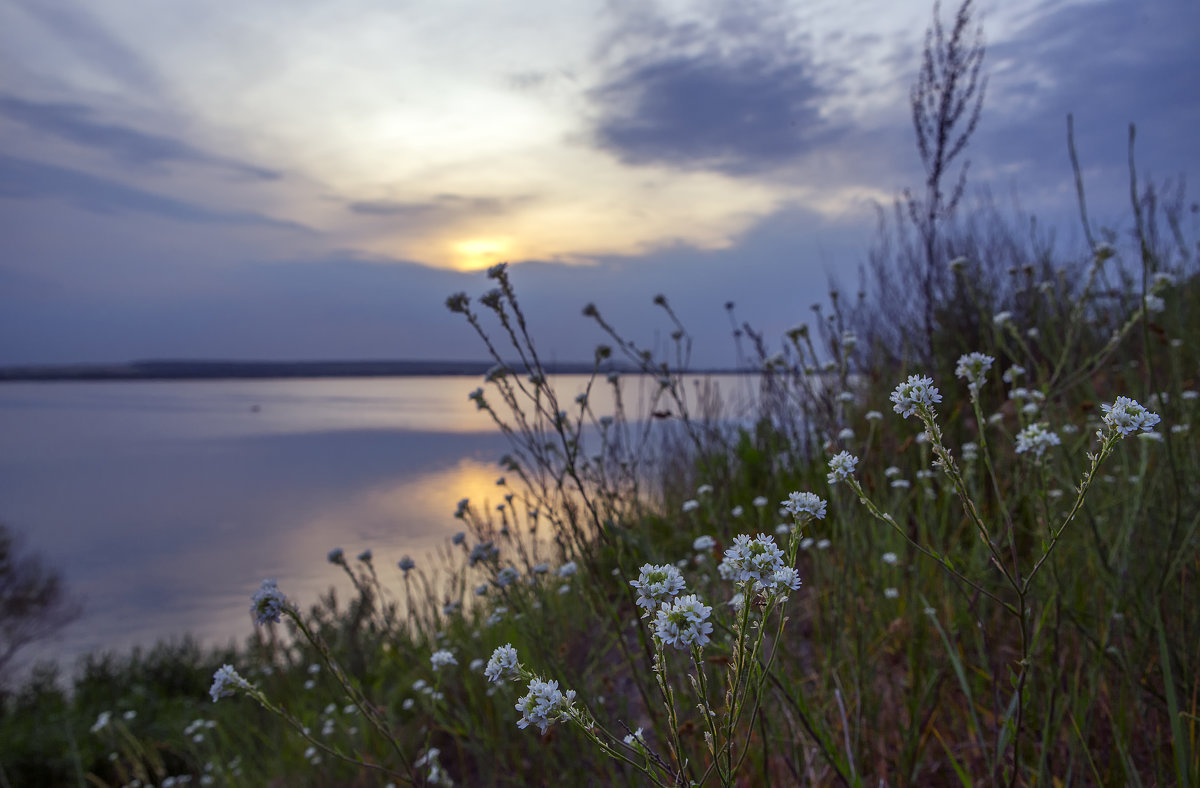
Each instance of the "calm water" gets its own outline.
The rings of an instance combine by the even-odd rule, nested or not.
[[[505,441],[466,396],[479,382],[473,377],[182,382],[16,383],[0,385],[0,520],[25,535],[26,544],[60,569],[85,606],[85,616],[42,652],[70,658],[91,649],[149,645],[161,637],[191,632],[214,644],[250,635],[249,597],[263,577],[275,577],[288,595],[309,603],[330,586],[348,587],[344,574],[325,560],[329,549],[341,546],[350,557],[369,547],[386,580],[403,554],[419,558],[433,552],[460,524],[451,516],[459,498],[496,499],[497,458],[507,450]],[[554,383],[569,398],[581,389],[585,378],[564,376]],[[639,401],[639,385],[632,379],[623,384],[626,401]]]

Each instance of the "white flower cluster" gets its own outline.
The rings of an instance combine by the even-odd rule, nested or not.
[[[713,625],[708,620],[712,610],[711,606],[704,605],[694,593],[679,597],[671,602],[663,602],[658,611],[654,625],[654,636],[665,645],[670,645],[683,650],[693,644],[702,648],[710,642],[709,636],[713,630]]]
[[[485,677],[492,683],[501,683],[507,678],[512,678],[518,676],[518,657],[516,649],[509,642],[501,646],[497,647],[489,659],[484,670]]]
[[[1159,415],[1148,410],[1133,399],[1120,395],[1112,404],[1103,404],[1102,408],[1105,414],[1103,418],[1103,422],[1122,436],[1126,436],[1139,430],[1147,431],[1161,420]]]
[[[678,568],[672,564],[654,565],[647,563],[641,567],[638,580],[629,582],[638,592],[637,605],[646,609],[646,616],[666,597],[675,597],[685,588],[685,582]]]
[[[212,686],[210,692],[213,702],[217,702],[219,698],[232,695],[235,689],[251,689],[250,683],[240,676],[231,665],[225,664],[214,673]]]
[[[1036,459],[1040,460],[1048,447],[1061,445],[1061,440],[1057,434],[1047,429],[1047,425],[1035,423],[1020,431],[1016,437],[1016,453],[1023,453],[1028,452],[1034,454]]]
[[[958,360],[955,372],[956,376],[967,381],[969,389],[973,395],[978,394],[986,380],[986,374],[993,364],[995,359],[991,356],[978,352],[962,355]]]
[[[430,657],[432,669],[435,671],[439,670],[440,668],[458,664],[455,656],[452,651],[445,649],[436,650]]]
[[[906,381],[898,385],[889,398],[894,404],[894,411],[906,418],[917,412],[919,408],[932,408],[932,405],[942,400],[939,390],[933,386],[933,380],[927,376],[910,375]]]
[[[795,517],[803,513],[807,514],[817,519],[825,519],[827,502],[814,493],[795,491],[789,494],[788,500],[781,502],[781,507]]]
[[[830,472],[827,476],[828,483],[832,484],[849,479],[854,472],[858,458],[843,450],[830,459],[829,464]]]
[[[252,605],[249,611],[254,614],[256,623],[260,625],[269,622],[280,623],[280,617],[287,604],[286,596],[278,589],[275,579],[263,579],[259,589],[252,597]]]
[[[529,682],[527,694],[519,699],[514,707],[523,715],[517,722],[518,727],[523,729],[535,723],[544,735],[552,723],[570,716],[575,693],[572,689],[565,693],[558,689],[558,681],[550,681],[534,678]]]
[[[738,583],[755,583],[755,589],[784,593],[784,589],[797,590],[802,583],[794,568],[785,565],[783,553],[770,535],[762,534],[752,538],[744,534],[736,537],[733,546],[725,550],[725,559],[718,568],[723,577]]]

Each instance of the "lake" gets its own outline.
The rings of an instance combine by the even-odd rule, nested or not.
[[[25,546],[62,571],[71,591],[85,602],[85,615],[46,647],[24,651],[25,657],[50,655],[68,659],[91,650],[149,646],[160,638],[191,633],[209,643],[224,644],[250,635],[249,598],[263,577],[274,577],[288,596],[308,605],[333,584],[346,593],[349,585],[344,573],[325,559],[329,550],[340,546],[350,558],[369,547],[386,584],[402,556],[427,557],[462,525],[452,516],[459,498],[500,500],[495,484],[508,443],[467,397],[480,381],[471,376],[157,382],[9,383],[0,386],[0,520],[24,536]],[[585,376],[558,376],[553,383],[569,402],[585,383]],[[639,402],[648,382],[633,376],[622,382],[626,402]],[[604,388],[599,386],[592,397],[596,413],[605,413]]]

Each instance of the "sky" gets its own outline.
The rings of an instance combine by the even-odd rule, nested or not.
[[[444,299],[458,290],[477,296],[491,287],[483,269],[506,260],[545,359],[586,361],[603,335],[579,311],[590,302],[641,346],[654,346],[671,330],[651,299],[665,293],[696,340],[698,364],[729,365],[735,360],[724,303],[772,338],[809,316],[834,277],[852,287],[873,239],[878,209],[923,180],[908,106],[933,5],[905,0],[665,0],[473,0],[263,0],[239,4],[214,0],[0,0],[0,364],[110,363],[143,359],[481,359],[484,347]],[[1066,141],[1066,115],[1072,112],[1093,222],[1122,229],[1128,222],[1128,127],[1136,122],[1141,179],[1200,177],[1200,2],[1196,0],[980,0],[976,15],[986,43],[987,94],[981,122],[969,148],[970,184],[1074,237],[1079,224]]]

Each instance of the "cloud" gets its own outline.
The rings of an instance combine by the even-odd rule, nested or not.
[[[792,20],[766,7],[741,11],[725,5],[710,23],[656,20],[636,11],[619,27],[631,36],[633,51],[622,55],[601,84],[590,91],[588,97],[598,115],[593,130],[597,144],[630,164],[664,164],[685,169],[706,169],[739,176],[753,175],[797,159],[833,137],[836,129],[821,117],[820,106],[825,95],[805,43],[788,36]]]
[[[1099,185],[1113,195],[1113,207],[1127,200],[1127,161],[1128,123],[1138,124],[1138,170],[1160,176],[1198,171],[1200,162],[1193,140],[1200,123],[1200,103],[1196,101],[1195,74],[1200,71],[1200,48],[1195,47],[1195,31],[1200,28],[1200,6],[1195,3],[1147,4],[1132,1],[1061,5],[1035,17],[1004,41],[989,47],[984,66],[995,74],[990,83],[979,139],[972,143],[978,152],[1023,174],[1027,184],[1042,186],[1070,181],[1065,133],[1067,113],[1074,113],[1076,144],[1090,190]],[[1046,172],[1062,174],[1060,178],[1046,179]]]
[[[419,219],[426,220],[434,218],[443,219],[458,215],[500,215],[516,204],[528,201],[526,197],[497,198],[489,197],[471,197],[454,194],[441,194],[428,201],[416,202],[385,200],[373,200],[349,202],[348,207],[351,212],[361,215],[385,217],[400,219]]]
[[[35,102],[8,95],[0,95],[0,114],[39,132],[51,135],[79,145],[105,151],[124,163],[136,165],[157,165],[170,162],[193,163],[221,167],[243,176],[261,180],[275,180],[282,176],[279,172],[247,164],[231,159],[211,154],[180,140],[161,135],[142,132],[125,126],[96,121],[90,108],[77,104]]]
[[[58,38],[70,55],[83,61],[95,72],[109,76],[124,88],[144,94],[161,94],[161,84],[157,75],[143,60],[111,34],[95,20],[82,3],[47,2],[43,0],[17,0],[17,6]]]
[[[188,223],[247,225],[258,225],[293,231],[310,231],[299,223],[277,219],[253,212],[235,211],[216,211],[194,204],[131,187],[114,181],[75,170],[25,159],[0,155],[0,196],[14,199],[59,198],[86,210],[99,213],[116,212],[131,212],[148,214]]]

